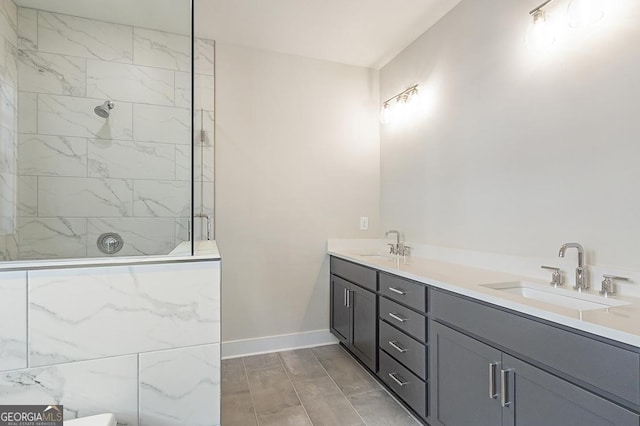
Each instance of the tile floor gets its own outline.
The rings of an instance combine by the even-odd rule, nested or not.
[[[222,361],[222,426],[276,425],[281,426],[323,425],[330,426],[353,426],[357,425],[376,426],[392,426],[419,425],[369,374],[338,345],[327,346],[226,360]]]

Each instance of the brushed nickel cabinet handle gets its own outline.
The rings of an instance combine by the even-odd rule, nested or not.
[[[405,381],[403,381],[405,380],[401,377],[396,374],[398,373],[388,373],[388,376],[393,380],[399,385],[402,387],[408,384],[410,383]]]
[[[489,364],[489,398],[493,400],[494,399],[498,396],[496,389],[496,374],[498,363],[494,362],[493,362]]]
[[[403,318],[398,315],[394,313],[389,313],[388,315],[392,318],[402,323],[406,322],[408,320],[404,318]]]
[[[388,344],[398,351],[398,352],[403,353],[407,352],[407,349],[403,348],[396,343],[398,342],[393,341],[389,341]]]
[[[509,375],[512,370],[509,369],[507,370],[502,369],[501,372],[501,403],[502,407],[507,407],[511,405],[511,400],[510,402],[508,396],[509,390]]]
[[[387,288],[392,292],[401,295],[406,295],[407,293],[405,291],[392,287]]]

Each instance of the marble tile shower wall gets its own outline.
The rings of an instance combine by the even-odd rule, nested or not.
[[[17,166],[18,184],[17,226],[19,259],[94,257],[103,255],[96,246],[97,237],[104,232],[118,232],[126,244],[118,255],[167,254],[179,243],[188,239],[187,226],[190,212],[191,146],[191,53],[189,37],[165,32],[24,8],[17,8],[17,65],[19,77]],[[196,118],[201,110],[207,111],[206,136],[213,138],[213,112],[214,46],[213,41],[198,39],[195,48],[196,92]],[[196,164],[204,164],[204,172],[212,175],[213,149],[196,147],[195,154],[206,153]],[[106,100],[111,100],[116,104],[108,119],[99,118],[92,110]],[[203,178],[213,194],[213,179]],[[212,205],[212,196],[205,201]]]
[[[0,260],[10,260],[17,252],[17,242],[15,236],[18,179],[17,178],[17,106],[18,70],[16,58],[17,54],[17,6],[10,0],[0,0]]]

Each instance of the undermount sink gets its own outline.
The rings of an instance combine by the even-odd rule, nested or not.
[[[501,292],[515,295],[530,299],[580,311],[596,310],[628,305],[628,302],[581,293],[566,289],[549,287],[539,284],[523,281],[499,283],[480,285],[483,287],[493,289]]]
[[[357,256],[362,257],[373,260],[394,260],[398,258],[395,256],[377,253],[358,253]]]

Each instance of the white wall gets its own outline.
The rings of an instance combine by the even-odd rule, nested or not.
[[[388,98],[415,83],[421,83],[424,106],[413,118],[383,126],[381,137],[381,212],[383,228],[403,228],[408,240],[443,246],[538,257],[555,257],[562,242],[579,241],[589,249],[590,263],[640,269],[639,191],[640,126],[637,103],[640,98],[640,59],[635,41],[640,39],[640,6],[637,1],[606,2],[611,7],[601,25],[590,32],[566,30],[548,52],[538,53],[528,50],[524,38],[528,23],[528,11],[538,5],[540,0],[463,0],[455,9],[381,70],[381,99]],[[565,12],[568,1],[553,2],[556,17]]]
[[[378,73],[367,69],[218,43],[216,49],[216,238],[224,257],[223,280],[223,341],[228,341],[324,329],[328,328],[329,283],[326,244],[327,237],[379,237],[379,170]],[[359,216],[370,216],[370,230],[365,232],[358,230]]]

